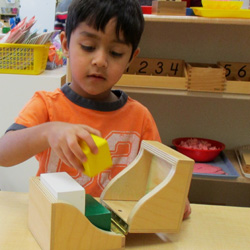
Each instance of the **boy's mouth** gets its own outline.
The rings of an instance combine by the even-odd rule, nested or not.
[[[92,75],[88,75],[88,77],[99,79],[101,79],[105,80],[105,77],[100,74],[90,74]]]

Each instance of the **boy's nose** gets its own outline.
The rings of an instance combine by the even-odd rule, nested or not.
[[[107,56],[105,52],[105,51],[100,50],[98,51],[97,51],[94,57],[92,62],[94,62],[92,63],[98,67],[107,67],[108,63],[107,60]]]

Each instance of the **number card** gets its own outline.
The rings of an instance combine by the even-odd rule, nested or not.
[[[135,58],[131,65],[130,66],[126,71],[125,73],[130,74],[146,75],[163,76],[176,76],[178,77],[183,76],[184,61],[183,60],[173,59],[174,60],[166,59],[146,58]]]
[[[234,80],[245,81],[249,81],[250,79],[250,63],[232,62],[218,62],[218,64],[225,68],[226,72],[226,76],[227,80]]]

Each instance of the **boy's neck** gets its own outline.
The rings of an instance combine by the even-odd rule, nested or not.
[[[98,99],[97,101],[102,102],[111,102],[109,103],[114,102],[118,100],[118,98],[111,90],[109,94],[107,97],[107,98],[102,99]]]
[[[116,96],[112,90],[113,89],[107,90],[107,92],[105,92],[96,96],[92,96],[87,94],[88,95],[81,95],[76,89],[72,88],[72,84],[70,83],[67,85],[76,93],[84,98],[99,102],[109,102],[109,103],[117,101],[119,98],[120,97]]]
[[[95,98],[96,97],[90,97],[86,99],[90,99],[94,101],[101,102],[111,103],[117,101],[119,99],[118,96],[117,96],[113,93],[114,92],[110,90],[109,94],[104,96],[99,96]]]

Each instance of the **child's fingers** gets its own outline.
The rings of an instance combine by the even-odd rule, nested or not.
[[[76,136],[74,140],[68,139],[68,146],[69,148],[67,152],[65,149],[65,154],[66,154],[71,158],[76,158],[82,163],[86,161],[87,159],[86,155],[83,152],[79,144],[77,137]],[[74,161],[74,159],[71,160]]]
[[[57,154],[64,163],[71,167],[73,167],[81,171],[83,170],[82,163],[87,160],[86,156],[83,152],[79,144],[79,140],[84,140],[89,147],[92,153],[96,154],[98,153],[98,149],[91,135],[92,133],[98,136],[102,136],[101,135],[100,131],[86,125],[77,124],[59,123],[51,123],[51,133],[49,133],[48,140],[50,146]]]
[[[94,134],[100,137],[102,137],[101,132],[98,130],[93,128],[86,125],[82,125],[83,129],[88,131],[89,133]]]
[[[188,217],[191,213],[191,208],[189,200],[187,198],[186,202],[185,207],[183,218],[183,219],[187,219]]]
[[[98,136],[101,136],[101,133],[97,130],[90,127],[85,127],[84,125],[84,130],[81,131],[81,134],[79,134],[80,139],[81,139],[86,142],[90,149],[93,154],[97,154],[98,152],[98,148],[95,143],[93,139],[90,134],[91,133],[92,133]]]
[[[80,157],[76,155],[73,148],[75,147],[73,146],[69,147],[68,145],[65,145],[62,150],[63,152],[63,158],[70,164],[67,166],[70,166],[80,171],[83,171],[83,167],[82,162],[86,161],[87,158],[86,157],[82,151]],[[75,143],[75,144],[79,147],[78,143]],[[81,149],[80,150],[81,152]]]
[[[62,150],[63,149],[54,149],[54,150],[57,155],[66,165],[71,166],[70,162],[68,160],[66,156],[65,158],[65,155]]]
[[[72,150],[71,148],[74,144],[78,146],[80,148],[77,141],[76,136],[74,138],[70,137],[65,141],[61,140],[60,143],[53,147],[53,149],[57,155],[64,163],[70,167],[72,167],[78,169],[79,171],[83,171],[83,169],[82,162],[76,156]],[[86,160],[86,156],[82,153],[81,158],[82,156],[82,161],[84,161]]]

